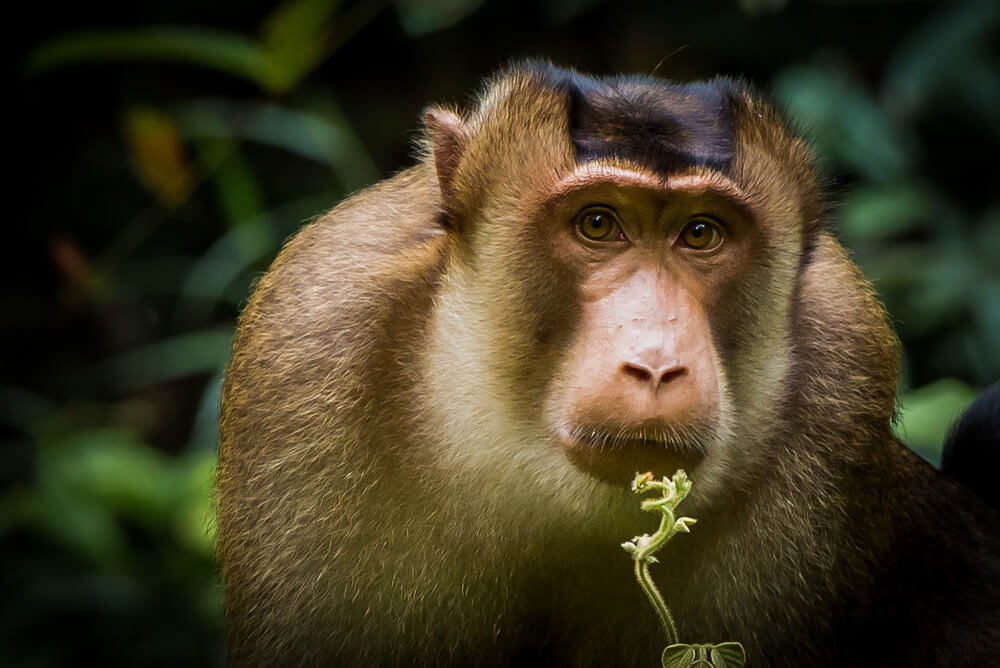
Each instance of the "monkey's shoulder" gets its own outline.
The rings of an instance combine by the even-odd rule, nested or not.
[[[363,268],[370,272],[382,269],[383,265],[399,263],[400,256],[426,253],[427,244],[443,239],[444,230],[439,221],[440,192],[431,168],[418,164],[349,197],[305,227],[288,243],[276,260],[272,270],[288,265],[297,271],[305,272],[311,270],[328,275],[330,270]]]
[[[270,268],[258,283],[247,309],[274,307],[315,312],[350,302],[377,300],[379,294],[389,294],[394,283],[413,282],[438,259],[445,236],[439,221],[440,200],[432,169],[420,164],[353,195],[301,229],[284,247]]]
[[[425,320],[441,271],[446,239],[438,218],[440,205],[432,169],[420,164],[348,198],[303,228],[287,243],[267,272],[261,277],[240,317],[226,383],[233,386],[250,381],[260,391],[266,386],[285,387],[287,382],[323,384],[350,376],[349,369],[375,369],[374,350],[401,348],[408,337],[416,336]]]

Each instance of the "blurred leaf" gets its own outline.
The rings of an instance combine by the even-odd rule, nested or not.
[[[24,506],[21,510],[29,510],[20,517],[22,525],[31,526],[75,553],[106,567],[111,567],[119,563],[127,554],[127,541],[109,508],[91,499],[82,499],[59,488],[40,482],[38,492],[23,497]],[[9,502],[5,498],[4,505]]]
[[[946,94],[959,94],[968,102],[985,101],[988,111],[983,120],[992,116],[994,122],[987,122],[986,126],[996,131],[997,89],[1000,83],[995,67],[987,67],[981,72],[988,58],[987,54],[1000,26],[1000,5],[994,0],[976,2],[944,4],[940,11],[932,15],[904,41],[887,67],[883,98],[895,108],[904,113],[909,113]],[[975,75],[969,79],[963,79],[967,71]]]
[[[250,164],[239,151],[232,151],[216,168],[212,182],[226,220],[228,227],[235,227],[259,215],[266,207],[260,185],[254,175]]]
[[[926,263],[914,268],[919,272],[915,277],[915,283],[908,290],[904,298],[898,303],[899,315],[904,321],[909,335],[920,336],[945,326],[961,317],[967,311],[970,286],[974,285],[978,277],[978,267],[969,261],[967,249],[963,246],[941,244],[932,250]]]
[[[112,61],[130,61],[138,59],[186,63],[204,66],[248,79],[270,90],[269,70],[263,52],[253,40],[234,33],[187,27],[153,27],[125,30],[76,33],[59,37],[46,42],[29,54],[26,65],[29,74],[36,74],[55,68],[87,62]]]
[[[895,246],[889,245],[871,250],[861,248],[866,251],[863,258],[859,258],[859,262],[868,278],[879,287],[880,292],[896,289],[901,293],[909,292],[920,278],[926,273],[928,265],[933,263],[935,256],[934,250],[926,245],[908,244]]]
[[[196,332],[153,343],[118,355],[105,363],[104,370],[118,390],[131,390],[172,379],[190,375],[218,371],[229,359],[233,329],[229,326],[221,329]]]
[[[333,27],[332,18],[339,4],[339,0],[288,0],[277,8],[263,23],[263,46],[267,54],[271,86],[276,90],[290,90],[322,60]]]
[[[215,524],[213,505],[213,493],[216,465],[215,452],[185,457],[184,468],[181,472],[179,501],[173,511],[173,527],[180,543],[193,552],[212,558],[214,554]]]
[[[39,476],[48,487],[98,502],[105,507],[153,522],[169,513],[172,501],[176,496],[176,482],[170,470],[170,463],[166,455],[138,441],[130,431],[121,429],[101,429],[76,432],[63,440],[43,445],[43,458]]]
[[[233,228],[215,242],[190,268],[179,288],[181,299],[176,308],[178,322],[182,324],[198,324],[208,319],[217,303],[227,298],[227,290],[241,274],[245,277],[245,284],[241,286],[239,300],[244,299],[249,286],[253,263],[269,260],[276,253],[282,239],[312,217],[329,208],[336,201],[332,195],[318,195],[293,201],[274,208]]]
[[[951,426],[971,404],[978,395],[976,391],[964,383],[954,379],[943,379],[903,395],[900,400],[900,417],[895,427],[896,435],[934,465],[938,465],[942,445]]]
[[[135,440],[130,431],[119,429],[82,431],[43,438],[38,448],[36,488],[5,495],[0,502],[1,527],[19,526],[33,528],[55,540],[75,553],[108,567],[118,564],[127,555],[127,543],[115,516],[120,513],[153,524],[169,510],[175,487],[164,469],[164,456]]]
[[[0,493],[0,532],[4,553],[5,595],[17,604],[6,609],[0,639],[9,665],[73,665],[83,655],[101,665],[223,665],[220,637],[222,598],[211,554],[211,525],[204,520],[210,506],[214,454],[208,453],[178,458],[167,456],[138,441],[131,431],[120,429],[89,429],[74,432],[65,417],[56,412],[40,432],[36,485]],[[52,652],[37,652],[56,627],[61,639]]]
[[[169,116],[150,108],[134,108],[128,111],[126,118],[126,134],[131,153],[132,163],[142,184],[165,205],[172,208],[178,206],[188,197],[195,179],[188,168],[184,149],[178,130]]]
[[[81,32],[62,36],[48,41],[29,54],[25,67],[30,76],[53,69],[88,62],[148,60],[192,64],[211,68],[252,81],[269,93],[281,94],[293,89],[326,55],[326,42],[332,27],[331,19],[338,2],[334,0],[291,0],[280,6],[263,24],[263,44],[236,33],[189,27],[163,26],[112,31]]]
[[[903,334],[909,339],[927,336],[944,328],[953,327],[965,321],[974,307],[975,287],[988,278],[982,264],[975,261],[968,242],[958,237],[932,244],[908,244],[904,246],[888,246],[873,255],[869,253],[861,262],[863,269],[886,299],[891,311]]]
[[[192,139],[236,136],[279,148],[333,168],[345,190],[351,191],[369,185],[378,178],[379,172],[363,145],[337,108],[327,103],[323,113],[292,109],[274,104],[262,103],[240,103],[218,99],[205,99],[185,105],[179,116],[184,135]]]
[[[898,181],[906,174],[913,160],[910,149],[911,141],[902,128],[885,115],[870,95],[841,68],[833,66],[802,66],[787,69],[777,76],[773,86],[774,97],[786,106],[792,118],[813,141],[822,159],[876,181]]]
[[[884,239],[931,223],[939,228],[946,223],[947,219],[956,217],[952,209],[945,204],[937,193],[927,185],[915,182],[906,182],[901,184],[878,187],[856,187],[846,195],[840,211],[841,229],[849,239],[862,242]]]
[[[217,449],[217,441],[223,372],[221,371],[206,384],[198,403],[191,431],[191,436],[188,441],[188,451],[192,453],[210,453],[214,459]]]
[[[404,31],[411,36],[420,36],[452,26],[477,10],[484,4],[485,0],[395,0],[396,11]]]
[[[34,527],[76,552],[109,567],[126,555],[126,542],[116,518],[120,516],[137,520],[154,532],[166,526],[173,527],[179,541],[194,553],[210,558],[214,536],[211,507],[215,465],[215,451],[180,457],[170,457],[136,439],[134,433],[126,429],[110,428],[75,431],[43,438],[39,448],[36,488],[14,490],[0,497],[0,533],[9,531],[12,526]]]

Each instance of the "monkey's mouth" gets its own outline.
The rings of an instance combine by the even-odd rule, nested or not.
[[[650,471],[657,477],[672,475],[679,467],[691,472],[705,456],[703,441],[696,433],[684,433],[687,430],[654,428],[624,429],[611,430],[605,427],[579,427],[565,428],[557,430],[565,454],[572,464],[580,470],[606,482],[617,485],[629,485],[636,473]]]

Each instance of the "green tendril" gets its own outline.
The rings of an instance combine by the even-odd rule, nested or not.
[[[637,536],[631,541],[622,543],[622,547],[633,556],[635,577],[656,612],[667,637],[668,645],[663,654],[662,661],[664,668],[687,668],[699,665],[713,666],[717,668],[739,667],[745,665],[745,652],[739,643],[728,642],[717,644],[687,645],[679,644],[676,624],[662,595],[653,582],[649,569],[650,565],[657,562],[654,554],[679,532],[688,533],[696,520],[689,517],[676,517],[675,510],[691,490],[692,484],[684,470],[677,470],[671,478],[664,477],[658,481],[654,479],[651,473],[637,474],[632,483],[632,489],[637,495],[659,491],[661,496],[642,500],[639,507],[644,511],[661,513],[661,521],[655,533]]]

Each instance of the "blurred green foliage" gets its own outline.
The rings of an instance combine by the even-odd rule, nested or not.
[[[590,72],[653,71],[672,79],[743,73],[773,94],[812,140],[832,193],[831,210],[838,232],[885,300],[906,350],[899,434],[932,462],[949,425],[982,387],[1000,377],[1000,196],[995,185],[1000,133],[999,5],[989,1],[951,4],[745,0],[713,3],[611,2],[604,0],[546,0],[542,2],[266,0],[253,4],[145,3],[125,11],[88,7],[55,15],[40,8],[21,36],[23,76],[18,85],[27,200],[37,203],[8,267],[2,328],[10,354],[0,386],[0,482],[0,552],[3,556],[0,652],[6,666],[223,664],[221,591],[212,558],[211,495],[218,394],[236,315],[253,282],[291,233],[346,195],[407,164],[408,139],[426,102],[460,100],[487,74],[512,57],[541,56]]]

